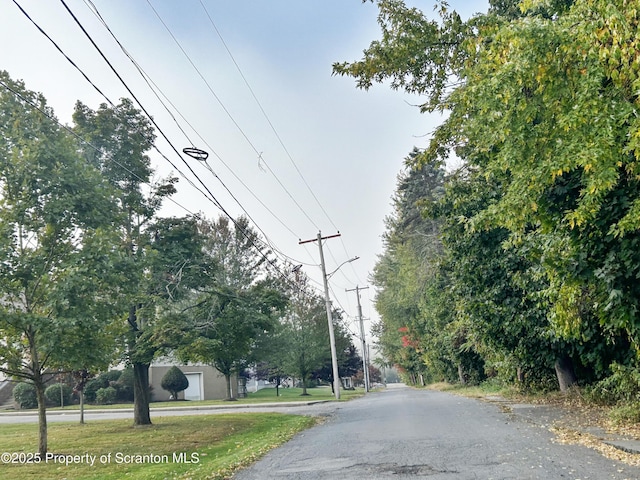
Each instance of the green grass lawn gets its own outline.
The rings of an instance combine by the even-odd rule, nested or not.
[[[201,406],[212,405],[254,404],[261,403],[303,401],[324,400],[335,400],[335,396],[332,392],[330,387],[318,387],[307,389],[308,396],[301,396],[302,388],[280,388],[278,397],[274,388],[262,389],[255,393],[249,393],[247,397],[233,402],[229,402],[222,400],[188,401],[179,401],[155,402],[151,404],[151,408]],[[355,390],[341,390],[341,401],[348,400],[364,395],[364,388],[358,388]],[[85,405],[85,409],[126,408],[131,408],[133,404],[117,404],[113,405]],[[79,405],[64,406],[64,410],[75,410],[79,409]],[[59,410],[61,407],[52,407],[47,410]]]
[[[49,425],[49,453],[65,456],[44,458],[38,464],[11,464],[3,454],[0,470],[2,478],[31,479],[111,479],[132,478],[145,480],[166,479],[226,479],[236,470],[253,462],[269,450],[285,442],[298,432],[315,424],[317,420],[311,417],[277,414],[234,414],[154,418],[151,426],[133,427],[130,420],[95,421],[84,425],[77,423],[53,423]],[[37,424],[32,424],[2,425],[0,432],[0,452],[9,452],[18,463],[37,448]]]
[[[249,393],[247,398],[239,400],[245,403],[280,402],[285,401],[329,400],[335,400],[335,397],[330,387],[317,387],[307,389],[307,396],[301,396],[302,392],[302,388],[279,388],[277,398],[275,388],[270,388],[262,389],[254,393]],[[364,395],[364,389],[360,388],[354,390],[340,390],[341,400],[347,400]]]

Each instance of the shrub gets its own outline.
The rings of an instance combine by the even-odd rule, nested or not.
[[[117,400],[124,402],[132,402],[134,399],[134,375],[133,368],[127,366],[121,373],[117,381],[110,385],[115,387],[117,391]]]
[[[113,387],[107,387],[105,388],[101,388],[97,390],[96,395],[96,403],[104,405],[111,404],[115,403],[117,396],[117,390]]]
[[[37,408],[37,399],[35,387],[31,384],[22,382],[15,385],[13,392],[14,399],[21,409]]]
[[[85,401],[92,403],[96,401],[96,393],[98,389],[107,387],[103,383],[99,378],[95,378],[88,381],[85,387],[84,391]]]
[[[113,387],[117,389],[117,383],[125,371],[119,370],[113,370],[101,373],[95,378],[87,382],[84,391],[85,400],[92,403],[97,402],[96,394],[98,390],[102,388]]]
[[[100,374],[99,377],[100,377],[109,384],[112,382],[117,382],[123,372],[123,370],[111,370]]]
[[[621,406],[613,408],[610,412],[609,415],[614,424],[619,425],[632,424],[636,424],[640,422],[640,403],[635,403]]]
[[[66,384],[56,383],[58,384],[53,384],[46,388],[45,393],[45,397],[50,405],[60,406],[61,402],[61,387],[62,389],[63,399],[64,405],[70,405],[72,402],[72,388]]]
[[[627,366],[616,363],[612,363],[611,368],[612,374],[608,377],[595,384],[588,392],[588,397],[592,400],[598,403],[613,405],[620,403],[637,404],[640,400],[640,371],[635,367]]]
[[[182,371],[177,367],[173,366],[166,372],[161,381],[161,387],[165,390],[169,391],[173,397],[174,401],[178,399],[178,393],[188,388],[189,384],[188,380]]]

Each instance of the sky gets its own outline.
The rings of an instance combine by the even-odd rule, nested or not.
[[[366,330],[379,319],[373,305],[375,291],[368,279],[383,248],[384,218],[391,213],[391,199],[405,158],[414,147],[424,148],[441,117],[419,113],[420,98],[389,89],[388,85],[374,85],[368,92],[356,89],[354,78],[332,76],[332,63],[359,60],[364,49],[380,35],[375,4],[358,0],[92,0],[3,0],[0,5],[0,69],[25,82],[27,89],[43,93],[61,123],[71,124],[71,114],[78,99],[95,110],[103,103],[134,95],[161,129],[156,145],[160,153],[150,152],[157,179],[175,173],[180,179],[173,202],[166,202],[162,215],[177,216],[199,213],[213,219],[223,214],[216,201],[232,216],[246,215],[282,258],[302,267],[320,293],[322,280],[317,242],[300,245],[298,241],[339,234],[323,243],[332,301],[345,314],[351,333],[358,333],[356,293],[345,290],[370,286],[360,294]],[[478,11],[486,11],[487,1],[450,0],[449,4],[465,18]],[[210,153],[205,165],[180,153],[184,147],[196,147]],[[91,81],[86,80],[20,10],[17,3]],[[116,42],[113,35],[136,62],[160,96],[161,102]],[[406,1],[432,17],[434,1]],[[198,183],[187,164],[215,197],[215,202],[188,182]],[[70,10],[119,75],[120,80],[72,17]],[[357,255],[360,259],[343,264]]]

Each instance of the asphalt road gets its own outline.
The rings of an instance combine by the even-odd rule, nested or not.
[[[229,407],[220,405],[208,406],[182,406],[158,408],[151,407],[151,419],[168,416],[199,415],[222,414],[228,413],[273,412],[292,414],[318,416],[326,416],[332,414],[337,409],[339,404],[327,401],[302,401],[298,402],[284,402],[269,404],[235,404],[231,403]],[[85,421],[92,421],[122,419],[133,419],[133,412],[132,408],[123,409],[85,410]],[[36,411],[31,410],[22,412],[8,412],[0,413],[0,424],[31,423],[38,423],[38,416]],[[80,416],[78,410],[47,410],[47,422],[79,422]]]
[[[640,479],[640,469],[612,461],[585,447],[554,443],[552,434],[549,430],[526,421],[521,417],[505,414],[496,405],[439,392],[399,388],[391,389],[338,405],[324,423],[299,435],[285,445],[271,452],[251,467],[236,474],[234,480],[284,479],[288,480],[341,479],[403,479],[426,478],[435,480],[498,479],[522,480],[531,479],[551,480],[556,479],[584,480],[625,479]]]

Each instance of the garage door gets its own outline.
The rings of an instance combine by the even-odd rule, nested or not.
[[[184,396],[186,400],[203,400],[202,383],[202,373],[184,373],[189,382],[189,386],[184,392]]]

